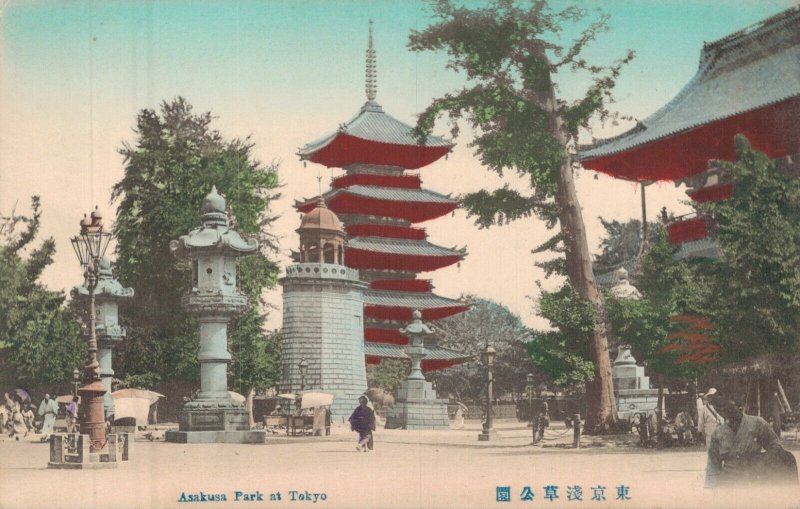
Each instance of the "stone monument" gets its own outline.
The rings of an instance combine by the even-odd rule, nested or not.
[[[650,381],[644,372],[645,368],[636,364],[636,360],[631,353],[631,347],[627,345],[620,345],[618,354],[613,364],[612,375],[617,403],[617,418],[626,419],[632,418],[636,413],[645,413],[649,415],[655,412],[658,402],[658,390],[650,388]]]
[[[200,209],[202,225],[170,244],[171,249],[176,256],[192,260],[193,287],[182,299],[183,308],[198,317],[200,331],[198,359],[200,363],[201,388],[196,397],[185,404],[179,415],[179,429],[166,432],[166,441],[184,443],[264,443],[265,431],[249,430],[248,415],[243,403],[233,399],[227,391],[227,367],[231,357],[227,347],[227,325],[230,319],[248,306],[247,297],[239,290],[239,258],[254,254],[259,247],[256,240],[243,237],[230,227],[225,200],[214,187],[203,201]]]
[[[363,330],[364,296],[367,284],[360,281],[358,270],[346,267],[344,263],[345,231],[338,217],[320,199],[315,207],[304,216],[297,231],[300,239],[300,250],[296,257],[297,263],[286,267],[286,276],[279,281],[283,288],[283,322],[281,352],[281,379],[279,390],[285,393],[299,393],[304,390],[323,391],[334,395],[331,411],[333,420],[342,422],[347,419],[367,388],[364,355],[364,334]],[[302,371],[301,361],[305,361],[307,372]]]
[[[614,271],[611,290],[610,291],[613,296],[619,299],[626,299],[637,300],[641,299],[641,294],[637,288],[630,283],[628,271],[623,266]]]
[[[118,323],[118,302],[123,299],[132,297],[135,291],[131,288],[124,288],[113,276],[111,264],[108,258],[102,257],[99,264],[98,281],[94,292],[96,303],[96,323],[95,327],[98,343],[98,358],[101,380],[106,390],[104,397],[104,407],[106,417],[114,413],[114,401],[111,395],[111,383],[114,373],[112,362],[113,349],[126,335],[125,329]],[[89,298],[89,290],[85,281],[82,285],[74,287],[71,291],[71,298],[78,300],[84,300]]]
[[[399,388],[396,402],[387,415],[386,428],[391,429],[397,428],[408,429],[449,429],[449,421],[447,411],[447,399],[438,399],[431,383],[425,380],[421,367],[422,360],[427,354],[424,340],[426,335],[434,334],[434,330],[422,322],[420,310],[415,310],[412,315],[413,319],[406,328],[399,330],[403,334],[409,335],[410,344],[406,349],[406,354],[411,360],[411,371]]]

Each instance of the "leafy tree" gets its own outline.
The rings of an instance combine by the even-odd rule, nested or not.
[[[476,134],[471,146],[487,169],[501,175],[510,169],[530,183],[531,194],[523,194],[506,185],[494,191],[483,190],[467,195],[462,202],[469,213],[477,217],[477,225],[488,227],[535,215],[553,228],[557,222],[561,229],[549,247],[561,246],[564,267],[571,287],[581,299],[589,302],[599,316],[603,315],[602,298],[594,283],[586,233],[574,182],[577,161],[574,153],[579,129],[588,128],[591,118],[609,119],[613,117],[608,108],[613,88],[622,66],[633,58],[633,51],[610,65],[591,65],[582,57],[585,47],[608,28],[608,17],[603,14],[583,27],[578,36],[569,46],[563,46],[558,39],[566,25],[580,26],[586,18],[586,11],[575,6],[554,12],[544,0],[526,2],[522,7],[512,0],[494,0],[487,7],[469,8],[455,6],[451,0],[439,0],[432,5],[435,23],[424,30],[411,32],[409,47],[414,51],[443,50],[449,54],[448,68],[465,73],[468,87],[437,99],[419,116],[418,131],[422,134],[431,131],[436,119],[443,114],[449,115],[453,125],[452,136],[459,134],[459,120],[465,120]],[[615,421],[613,389],[604,320],[595,320],[593,327],[584,333],[583,340],[588,342],[595,375],[588,386],[586,432],[604,432]],[[585,94],[573,101],[557,96],[557,80],[565,69],[587,73],[591,82]]]
[[[122,311],[128,331],[121,371],[125,375],[146,375],[142,380],[197,379],[199,374],[196,357],[198,327],[196,321],[181,308],[180,298],[191,285],[191,269],[188,262],[176,259],[170,252],[169,243],[199,224],[199,205],[214,184],[225,196],[237,228],[245,234],[256,236],[261,248],[258,255],[244,258],[241,264],[242,291],[248,296],[251,306],[244,314],[233,321],[228,329],[233,359],[229,369],[234,388],[250,396],[254,388],[272,385],[278,372],[275,338],[268,338],[262,329],[265,306],[261,299],[262,290],[275,286],[278,268],[267,256],[276,249],[269,230],[273,217],[269,215],[269,205],[279,184],[276,166],[262,164],[252,158],[253,143],[246,139],[227,140],[210,126],[213,118],[210,113],[196,114],[184,98],[161,103],[160,113],[150,109],[141,110],[137,118],[135,145],[124,143],[120,153],[124,156],[125,172],[123,179],[113,187],[112,200],[120,200],[115,227],[118,278],[136,289],[135,296]]]
[[[55,241],[50,237],[36,246],[32,245],[39,231],[41,214],[39,196],[31,198],[31,214],[27,216],[14,213],[0,217],[0,384],[24,387],[58,384],[71,380],[73,368],[86,364],[86,347],[81,336],[80,327],[73,314],[63,306],[65,299],[64,293],[47,290],[39,281],[42,271],[53,262],[52,257],[55,252]]]
[[[486,340],[496,349],[494,390],[496,395],[511,394],[515,396],[523,392],[527,383],[526,376],[534,368],[526,354],[526,343],[530,335],[528,330],[517,316],[504,306],[490,300],[466,296],[465,299],[474,302],[473,306],[466,312],[437,322],[436,326],[439,345],[472,355],[479,356],[485,349]],[[460,400],[477,400],[485,390],[487,373],[477,357],[475,361],[428,373],[426,377],[436,383],[437,391],[442,395],[449,394]]]
[[[380,364],[367,366],[367,380],[369,388],[380,388],[391,393],[395,391],[407,377],[410,370],[410,362],[399,359],[393,359],[387,358],[381,360]]]
[[[691,330],[693,325],[700,325],[709,297],[709,275],[704,271],[708,264],[675,260],[664,229],[660,228],[650,250],[642,261],[642,272],[637,283],[642,294],[642,299],[617,299],[609,293],[605,295],[608,317],[617,340],[632,345],[637,358],[648,361],[649,367],[657,373],[668,376],[693,378],[701,373],[708,367],[706,362],[696,362],[692,359],[683,357],[693,347],[689,341],[699,332]]]
[[[720,167],[734,178],[733,196],[728,200],[697,205],[698,211],[710,215],[716,227],[716,239],[724,255],[708,269],[713,276],[708,307],[723,347],[722,356],[725,360],[738,360],[762,353],[778,353],[797,350],[800,336],[800,179],[779,172],[776,163],[760,152],[752,149],[744,137],[738,136],[736,140],[736,161],[732,163],[719,162]]]
[[[539,314],[550,321],[553,331],[535,331],[526,348],[535,366],[553,380],[557,385],[570,386],[574,389],[579,389],[594,378],[594,370],[590,345],[583,339],[593,329],[598,318],[596,309],[578,295],[571,286],[567,285],[555,292],[543,292],[538,304]]]
[[[595,259],[595,272],[601,269],[611,268],[636,258],[642,249],[642,222],[636,218],[625,222],[620,222],[616,220],[607,221],[600,217],[600,221],[606,232],[606,236],[602,240],[600,244],[601,252]],[[657,223],[648,222],[648,244],[652,245],[657,239],[659,229],[663,229],[663,226]]]

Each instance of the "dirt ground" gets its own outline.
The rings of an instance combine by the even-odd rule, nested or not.
[[[219,507],[296,507],[313,505],[334,508],[465,508],[508,507],[723,508],[800,507],[800,490],[763,486],[717,491],[703,489],[706,457],[703,446],[658,450],[634,447],[635,435],[604,440],[584,437],[582,448],[573,450],[571,433],[561,427],[550,428],[543,446],[530,446],[530,428],[513,420],[496,423],[500,440],[478,443],[479,423],[469,420],[464,430],[434,431],[377,430],[374,451],[366,454],[355,451],[355,435],[343,426],[335,426],[330,437],[289,437],[271,434],[264,445],[184,445],[136,439],[132,461],[115,470],[69,471],[47,469],[48,446],[37,442],[37,435],[18,442],[0,438],[0,508],[106,508]],[[181,502],[193,496],[225,495],[225,501]],[[555,487],[557,498],[547,499],[545,486]],[[521,499],[526,486],[531,488],[533,500]],[[509,502],[497,501],[508,486]],[[591,499],[600,486],[605,500]],[[627,499],[618,498],[620,487],[627,488]],[[791,450],[796,442],[786,441]],[[576,487],[582,488],[579,500]]]

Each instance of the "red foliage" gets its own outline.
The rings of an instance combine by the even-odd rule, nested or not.
[[[708,317],[680,315],[671,318],[671,321],[682,329],[668,335],[668,339],[673,342],[662,347],[658,352],[663,353],[683,353],[675,359],[675,364],[692,364],[699,365],[714,362],[717,354],[721,348],[707,332],[715,330]]]

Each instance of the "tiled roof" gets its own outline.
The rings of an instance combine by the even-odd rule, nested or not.
[[[334,189],[330,190],[323,194],[324,201],[328,202],[333,198],[342,193],[351,194],[362,197],[389,201],[431,203],[437,203],[456,204],[457,200],[445,195],[428,190],[420,189],[409,189],[385,187],[355,185],[346,188]],[[319,199],[315,197],[296,202],[295,206],[299,208],[315,203]]]
[[[635,147],[702,125],[774,104],[793,97],[800,97],[800,6],[796,6],[747,29],[737,32],[715,42],[706,44],[703,48],[697,73],[671,101],[624,134],[598,142],[595,146],[580,152],[581,159],[588,160],[626,151]]]
[[[432,191],[424,189],[409,189],[389,187],[365,186],[355,185],[341,190],[341,191],[369,198],[373,198],[383,200],[412,202],[443,203],[454,204],[458,202],[451,197]]]
[[[466,253],[464,249],[458,250],[441,247],[424,240],[402,239],[378,237],[356,237],[348,240],[347,245],[347,249],[356,249],[377,252],[394,254],[424,256],[464,256]]]
[[[311,142],[299,149],[298,154],[302,159],[307,159],[316,152],[331,143],[339,133],[344,133],[362,139],[390,144],[420,146],[419,140],[414,134],[412,126],[400,121],[385,113],[380,105],[373,101],[368,101],[361,109],[358,114],[345,124],[340,125],[339,129],[317,140]],[[428,135],[423,146],[430,147],[450,147],[454,145],[449,141],[440,137]]]
[[[721,252],[716,241],[710,238],[706,238],[697,240],[684,242],[673,253],[673,259],[682,260],[693,258],[708,258],[713,259],[721,257]]]
[[[368,289],[365,294],[365,305],[409,308],[418,309],[424,309],[444,307],[461,306],[467,305],[464,302],[439,296],[432,293],[414,292],[407,292],[376,290]]]
[[[405,352],[405,346],[380,343],[365,342],[365,355],[386,358],[408,358]],[[438,360],[458,360],[471,358],[473,356],[438,346],[426,346],[427,354],[424,358],[425,361]]]

